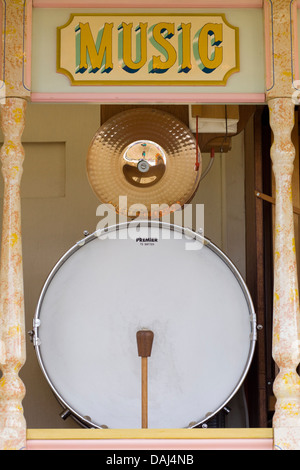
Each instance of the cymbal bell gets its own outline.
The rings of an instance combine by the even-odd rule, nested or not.
[[[162,214],[174,211],[173,205],[182,206],[191,200],[199,185],[201,173],[201,154],[198,148],[199,169],[195,168],[196,158],[196,141],[191,131],[179,120],[171,114],[150,108],[137,108],[119,113],[108,120],[99,128],[92,141],[87,154],[87,173],[90,184],[94,192],[101,202],[112,205],[117,213],[130,217],[142,216],[149,219],[158,206],[166,205],[161,211]],[[121,196],[127,196],[127,207],[123,208],[119,202]],[[130,210],[134,204],[134,211]]]

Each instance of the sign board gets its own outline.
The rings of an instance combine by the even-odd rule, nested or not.
[[[57,28],[57,72],[67,76],[72,86],[113,85],[150,85],[224,86],[231,75],[239,71],[239,29],[229,24],[224,14],[173,14],[167,15],[157,14],[76,14],[72,13],[67,23]]]

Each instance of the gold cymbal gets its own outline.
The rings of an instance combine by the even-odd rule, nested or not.
[[[129,217],[151,217],[159,206],[165,205],[161,210],[162,215],[177,209],[172,205],[182,206],[191,200],[200,182],[201,170],[201,154],[198,148],[198,155],[199,169],[196,168],[196,141],[191,131],[179,120],[171,114],[150,108],[137,108],[119,113],[108,120],[99,128],[90,145],[87,156],[87,171],[90,184],[93,190],[102,203],[113,205],[116,212]],[[119,201],[122,196],[127,196],[127,203],[125,208]]]

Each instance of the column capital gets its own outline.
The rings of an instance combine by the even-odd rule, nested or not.
[[[21,97],[26,99],[30,99],[31,77],[31,40],[32,18],[32,0],[23,1],[17,0],[0,0],[0,99],[7,97]]]
[[[298,59],[297,20],[297,0],[264,0],[265,30],[266,77],[266,94],[267,100],[279,97],[292,97],[298,87],[294,84],[298,79],[299,68]]]

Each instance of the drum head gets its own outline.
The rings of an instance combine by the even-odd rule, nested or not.
[[[154,339],[151,356],[148,360],[148,428],[180,428],[199,425],[222,409],[242,384],[251,362],[255,341],[255,315],[248,291],[239,273],[229,260],[212,244],[195,233],[166,224],[145,222],[140,225],[125,224],[97,232],[75,245],[55,266],[42,291],[35,317],[36,351],[42,369],[57,398],[84,426],[118,428],[139,428],[141,424],[141,359],[137,354],[136,332],[144,327],[153,331]]]

